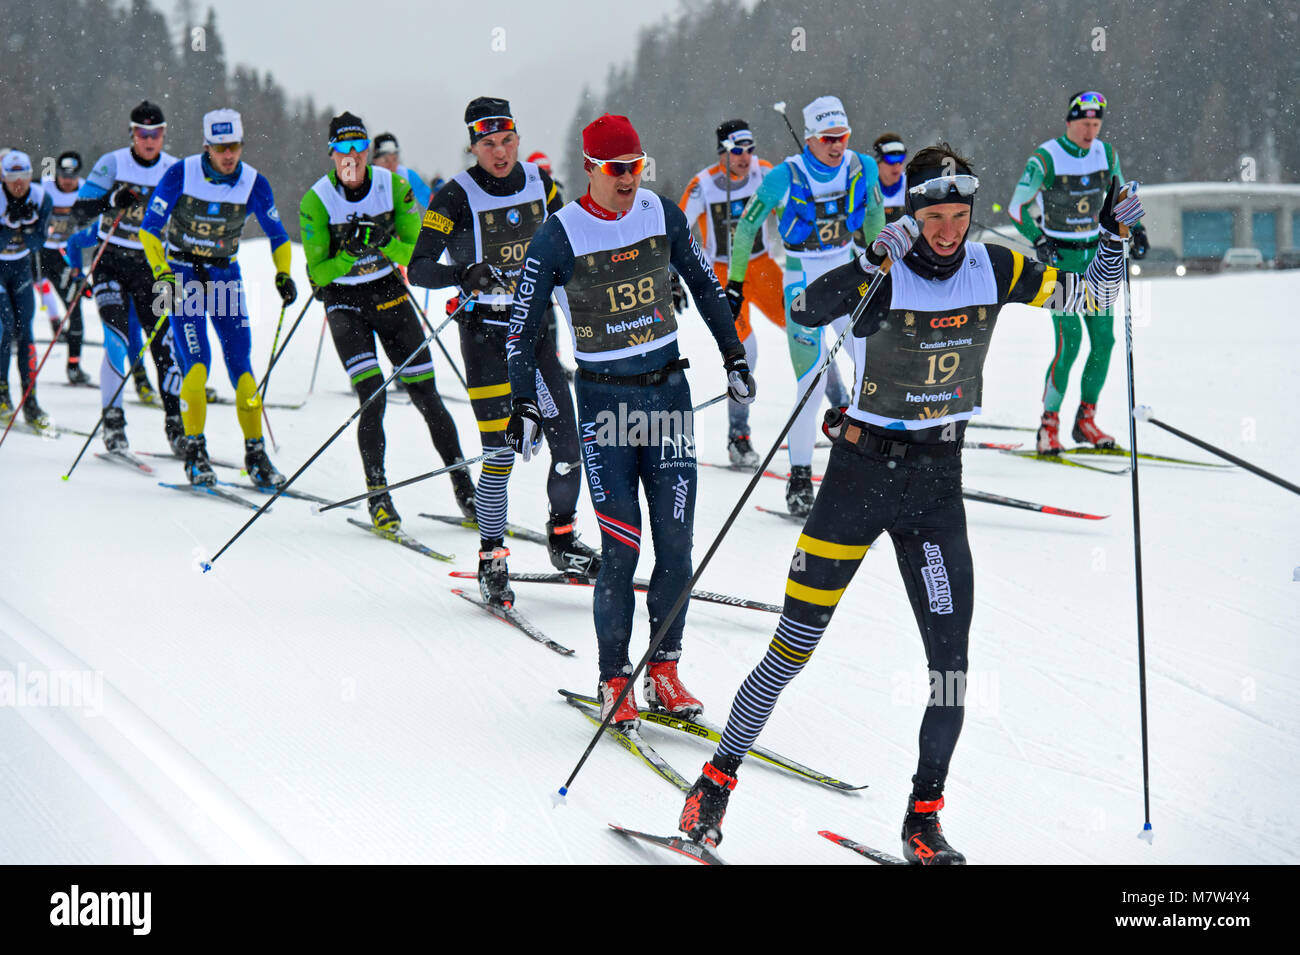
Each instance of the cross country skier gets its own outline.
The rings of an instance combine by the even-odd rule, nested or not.
[[[37,287],[51,324],[52,333],[56,333],[70,304],[68,298],[75,284],[71,276],[71,270],[64,257],[66,243],[73,230],[71,212],[84,179],[79,175],[82,165],[81,155],[74,151],[65,151],[57,157],[53,175],[41,178],[41,186],[54,202],[39,260],[41,276]],[[68,347],[67,376],[70,384],[87,386],[92,381],[82,368],[80,362],[84,332],[82,308],[73,311],[65,333]]]
[[[95,270],[93,292],[105,334],[105,354],[101,367],[100,389],[104,407],[103,438],[108,451],[125,451],[128,445],[120,393],[113,407],[108,405],[137,353],[128,352],[130,304],[151,332],[161,316],[155,313],[156,294],[153,275],[138,235],[148,199],[165,173],[178,160],[163,150],[167,123],[160,107],[145,100],[130,112],[131,144],[100,156],[81,190],[71,214],[77,224],[98,216],[98,239],[109,241]],[[164,411],[164,431],[170,447],[179,458],[185,455],[184,429],[180,413],[179,380],[172,351],[171,330],[165,321],[150,343]],[[124,215],[111,237],[109,230],[120,211]]]
[[[691,577],[691,548],[697,472],[686,359],[679,357],[676,318],[671,299],[670,266],[681,275],[723,356],[730,396],[739,401],[752,401],[757,390],[735,332],[733,318],[706,258],[691,236],[685,215],[672,202],[639,187],[646,157],[635,129],[626,117],[605,114],[583,129],[583,150],[590,190],[544,222],[533,237],[515,295],[508,345],[513,405],[507,432],[510,445],[528,461],[544,426],[536,386],[536,345],[553,292],[569,320],[578,367],[575,378],[588,487],[603,537],[601,569],[595,585],[594,620],[599,649],[599,687],[602,716],[608,716],[633,671],[628,655],[635,605],[633,578],[640,551],[642,525],[638,485],[645,488],[656,557],[646,601],[654,633]],[[643,688],[649,704],[681,715],[701,713],[703,706],[683,685],[677,673],[686,609],[685,604],[649,663]],[[623,725],[638,718],[635,694],[630,691],[612,721]]]
[[[831,269],[853,260],[855,235],[862,248],[875,236],[885,221],[874,160],[847,148],[851,130],[842,102],[834,96],[821,96],[804,107],[805,145],[800,155],[791,156],[771,170],[749,202],[736,230],[726,294],[735,309],[742,298],[752,246],[768,213],[783,207],[778,229],[785,245],[784,292],[787,341],[797,380],[796,402],[810,384],[825,352],[822,330],[800,323],[806,285]],[[816,436],[818,407],[826,388],[824,375],[789,433],[790,476],[786,488],[787,509],[794,515],[808,515],[814,500],[811,463]]]
[[[806,320],[817,326],[853,312],[888,255],[892,265],[852,329],[850,341],[856,366],[855,401],[834,444],[827,472],[792,561],[782,616],[764,658],[740,686],[718,748],[686,799],[678,827],[696,841],[720,842],[723,815],[741,760],[763,729],[781,691],[808,662],[867,549],[884,530],[889,532],[923,641],[930,673],[942,677],[943,689],[932,695],[921,724],[919,757],[902,829],[903,855],[914,864],[963,864],[965,858],[946,842],[938,822],[949,765],[962,725],[968,635],[973,607],[973,571],[962,498],[960,450],[967,420],[981,411],[982,369],[1000,308],[1011,301],[1041,307],[1052,296],[1074,311],[1085,305],[1104,308],[1117,296],[1124,264],[1119,225],[1135,223],[1142,211],[1133,182],[1125,199],[1117,202],[1115,188],[1102,198],[1099,251],[1085,278],[1031,262],[1007,247],[965,241],[978,182],[968,161],[943,144],[920,151],[908,165],[907,215],[884,228],[866,253],[808,286]]]
[[[241,269],[236,257],[245,220],[254,214],[270,242],[277,291],[286,307],[298,297],[290,272],[291,245],[277,210],[269,181],[252,166],[242,161],[243,131],[241,114],[232,109],[216,109],[203,116],[204,151],[173,165],[157,184],[138,234],[155,279],[169,291],[174,347],[182,378],[180,392],[185,438],[185,472],[191,484],[213,485],[217,478],[208,457],[204,432],[207,409],[206,387],[211,363],[208,318],[221,342],[226,368],[235,392],[236,415],[245,439],[245,466],[252,483],[271,489],[286,481],[269,460],[262,431],[262,404],[251,364],[251,333]]]
[[[515,458],[504,438],[512,401],[506,346],[511,296],[529,242],[542,222],[559,209],[562,201],[549,175],[530,162],[518,162],[519,134],[508,100],[480,96],[469,103],[463,115],[476,164],[456,174],[432,200],[408,271],[412,283],[430,288],[459,287],[461,296],[478,293],[459,318],[461,352],[471,401],[484,451],[497,451],[483,463],[474,506],[480,531],[479,582],[484,601],[503,606],[513,605],[504,542],[508,503],[508,482]],[[568,382],[558,358],[553,318],[548,315],[535,346],[536,369],[541,383],[530,382],[530,393],[537,393],[553,464],[547,477],[549,553],[552,564],[560,571],[595,576],[600,562],[595,552],[576,537],[575,526],[577,503],[581,489],[580,452],[576,420]],[[450,262],[438,263],[445,251]]]
[[[1098,214],[1111,179],[1123,179],[1117,152],[1098,138],[1107,101],[1100,93],[1084,90],[1069,100],[1065,135],[1041,144],[1030,156],[1009,205],[1009,213],[1019,231],[1034,245],[1039,262],[1082,275],[1096,253],[1099,233]],[[1072,440],[1104,448],[1115,446],[1115,440],[1095,423],[1096,404],[1105,381],[1114,342],[1113,317],[1109,310],[1083,316],[1090,342],[1090,352],[1082,373],[1080,402],[1072,430]],[[1037,449],[1040,454],[1060,454],[1059,413],[1068,384],[1069,373],[1080,347],[1082,335],[1080,315],[1053,309],[1056,350],[1046,374],[1043,398],[1044,410],[1037,436]],[[1139,224],[1133,229],[1132,258],[1143,259],[1148,247],[1145,229]],[[1042,213],[1041,228],[1026,211],[1034,203]]]
[[[344,111],[329,122],[329,145],[334,169],[319,179],[301,200],[299,213],[303,247],[310,278],[324,304],[333,342],[361,403],[370,398],[384,381],[375,352],[376,335],[395,368],[419,347],[419,353],[400,374],[412,401],[424,419],[437,452],[447,466],[462,460],[457,428],[437,392],[433,363],[406,287],[395,268],[408,262],[421,223],[411,188],[403,177],[367,163],[371,142],[361,118]],[[384,416],[386,397],[380,396],[359,416],[358,441],[368,490],[386,487]],[[396,530],[401,521],[387,492],[368,499],[372,521],[378,529]],[[458,503],[473,499],[473,482],[462,468],[449,474]]]
[[[906,180],[903,167],[907,158],[906,148],[899,135],[890,131],[879,136],[873,143],[872,151],[875,157],[884,209],[886,223],[892,222],[905,214]]]
[[[400,162],[400,146],[395,136],[391,133],[382,133],[375,137],[373,147],[373,161],[375,165],[401,176],[410,184],[417,204],[421,212],[428,207],[432,196],[429,187],[419,175]]]
[[[740,118],[723,122],[715,131],[719,162],[695,174],[678,202],[688,221],[696,226],[703,247],[722,286],[727,287],[731,238],[748,202],[773,166],[755,155],[755,140],[748,123]],[[735,326],[751,371],[756,370],[758,344],[750,323],[750,304],[755,302],[764,315],[780,327],[785,327],[781,269],[770,256],[766,219],[756,228],[744,280],[739,283],[743,292],[736,296]],[[748,404],[729,400],[728,452],[731,465],[755,468],[761,461],[751,442]]]
[[[22,410],[25,421],[36,428],[48,427],[49,419],[37,402],[34,380],[36,361],[32,324],[35,311],[33,288],[33,257],[41,247],[54,203],[41,185],[32,183],[33,171],[30,157],[23,151],[9,150],[0,160],[0,307],[0,383],[0,405],[16,406],[8,391],[8,371],[12,349],[16,350],[20,381],[24,393],[31,389]]]

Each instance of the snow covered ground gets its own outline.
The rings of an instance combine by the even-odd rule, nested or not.
[[[303,501],[282,500],[204,576],[196,570],[252,513],[159,488],[155,480],[182,480],[180,464],[161,460],[153,480],[87,456],[69,482],[61,481],[81,442],[12,433],[1,451],[0,674],[0,741],[0,863],[198,861],[641,863],[673,861],[608,833],[605,822],[671,833],[683,797],[613,744],[600,743],[561,809],[551,803],[593,730],[554,690],[593,691],[596,676],[589,589],[516,585],[519,609],[578,654],[562,659],[450,593],[450,568],[349,527],[343,511],[316,516]],[[967,505],[977,576],[967,717],[947,791],[946,833],[976,863],[1300,863],[1294,790],[1300,779],[1300,499],[1248,473],[1142,466],[1141,482],[1154,844],[1134,838],[1143,823],[1130,480],[978,450],[965,451],[967,487],[1112,516],[1092,523],[973,503]],[[869,553],[811,664],[785,693],[761,743],[868,789],[844,796],[747,763],[727,817],[723,853],[732,863],[865,863],[815,835],[825,827],[895,852],[925,698],[923,652],[888,544]],[[1295,481],[1300,467],[1289,371],[1300,351],[1300,272],[1156,280],[1135,284],[1137,394],[1160,418]],[[695,602],[689,610],[684,677],[717,723],[771,636],[775,616]],[[1052,341],[1049,314],[1014,306],[1004,311],[985,372],[987,421],[1034,425]],[[779,604],[798,526],[747,508],[699,585]],[[278,467],[291,474],[356,408],[331,343],[326,342],[316,392],[300,411],[271,410]],[[449,482],[439,479],[394,494],[408,531],[473,569],[476,535],[416,516],[455,510]],[[792,406],[793,381],[781,331],[756,319],[761,345],[754,439],[764,450]],[[396,480],[437,466],[422,420],[410,405],[388,406],[388,476]],[[254,240],[241,257],[253,291],[255,368],[265,368],[278,312],[265,243]],[[298,482],[300,489],[338,498],[363,489],[354,433],[349,429]],[[322,319],[314,306],[272,379],[270,400],[298,400],[306,393]],[[96,393],[60,385],[64,349],[55,348],[40,400],[63,425],[88,431],[99,413]],[[696,534],[698,558],[746,483],[742,475],[702,468]],[[722,391],[721,365],[700,321],[687,315],[681,340],[697,402]],[[512,482],[512,521],[539,528],[545,521],[544,463],[518,463]],[[1100,413],[1102,425],[1127,440],[1122,322]],[[711,750],[691,739],[647,726],[644,735],[690,779]],[[210,407],[207,434],[213,457],[239,460],[242,445],[232,407]],[[161,412],[127,403],[128,433],[135,450],[164,450]],[[724,461],[725,411],[718,405],[697,422],[703,460]],[[68,706],[42,705],[32,689],[58,672],[86,677]],[[1173,436],[1141,424],[1143,450],[1209,459]],[[549,571],[545,549],[525,543],[513,547],[512,569]],[[477,453],[477,432],[468,404],[451,403],[467,454]],[[752,503],[783,508],[783,484],[762,480]],[[1032,434],[972,430],[971,439],[1032,441]],[[599,536],[584,492],[579,524],[593,544]],[[439,356],[442,391],[456,397],[461,389]],[[642,617],[632,655],[643,652],[648,626]],[[1064,413],[1073,415],[1081,356]],[[98,348],[86,361],[98,380]]]

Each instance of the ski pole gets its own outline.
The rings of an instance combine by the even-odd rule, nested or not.
[[[322,350],[324,337],[328,321],[328,313],[323,317],[322,327],[318,343],[318,347],[315,358],[312,375],[309,387],[308,398],[313,393]]]
[[[347,499],[313,507],[313,512],[319,514],[384,494],[392,490],[402,488],[421,481],[478,463],[500,452],[500,447],[470,459],[462,460],[435,470],[384,486]]]
[[[170,315],[167,311],[163,310],[141,349],[129,368],[109,402],[103,408],[100,416],[68,471],[61,480],[68,481],[102,424],[108,408],[115,407],[127,381],[131,379],[135,369],[141,364],[145,356],[149,351],[152,342],[159,332],[169,321]],[[162,389],[162,382],[160,382],[160,393]]]
[[[201,563],[201,569],[205,573],[211,570],[213,565],[255,521],[261,517],[270,507],[298,478],[349,426],[378,396],[384,394],[388,385],[420,352],[438,332],[454,319],[454,313],[402,362],[370,397],[363,401],[345,422],[295,471],[257,511],[209,560]]]
[[[1300,494],[1300,486],[1290,482],[1232,454],[1166,423],[1154,417],[1150,406],[1143,405],[1136,408],[1134,414],[1136,419],[1150,423],[1179,437],[1210,453],[1223,458],[1296,494]]]
[[[450,354],[437,335],[434,335],[434,341],[450,365],[454,373],[468,394],[469,388],[466,380]],[[416,304],[413,294],[408,285],[408,293],[412,305],[415,309],[426,329],[431,331],[431,326],[424,310]]]
[[[1131,294],[1127,253],[1128,227],[1122,226],[1120,235],[1125,239],[1124,272],[1125,306],[1125,326],[1130,447],[1134,548],[1140,707],[1142,748],[1144,812],[1144,825],[1140,837],[1150,842],[1153,837],[1150,815],[1150,791],[1145,653],[1144,608],[1140,522],[1138,463],[1135,415]]]
[[[91,275],[106,247],[124,215],[126,210],[122,210],[113,221],[105,237],[101,242],[93,258],[90,268],[86,270],[84,277],[75,290],[73,299],[65,305],[65,314],[53,336],[51,341],[30,379],[22,397],[0,437],[0,445],[2,445],[8,433],[35,387],[35,383],[49,356],[63,331],[65,323],[69,322],[75,309],[79,308],[86,287],[91,279]]]
[[[285,339],[284,345],[277,352],[276,347],[279,334],[279,325],[277,325],[276,340],[273,344],[272,355],[266,372],[259,388],[264,402],[270,373],[287,348],[295,332],[315,297],[314,289],[303,307]],[[280,321],[282,323],[287,305],[283,305],[281,310]]]
[[[718,403],[724,400],[728,397],[728,393],[725,392],[698,405],[691,409],[693,414],[698,412],[708,407]]]
[[[746,502],[755,488],[799,414],[805,406],[833,358],[853,329],[858,319],[873,297],[881,282],[892,266],[892,261],[886,258],[850,317],[843,331],[833,345],[793,411],[775,439],[765,458],[755,472],[689,580],[660,624],[645,653],[629,678],[623,690],[610,708],[573,770],[554,798],[556,803],[562,802],[568,790],[621,705],[633,688],[638,677],[664,638]]]

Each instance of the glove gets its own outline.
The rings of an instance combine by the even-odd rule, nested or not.
[[[756,396],[756,384],[743,353],[732,355],[725,359],[724,366],[726,370],[728,383],[727,391],[730,398],[738,403],[745,405],[751,404]]]
[[[527,462],[538,450],[541,439],[542,416],[536,401],[531,398],[514,398],[511,415],[505,431],[506,439],[509,446]]]
[[[689,304],[688,298],[680,277],[677,272],[670,270],[670,288],[673,308],[678,315],[683,314]]]
[[[1034,243],[1035,255],[1038,262],[1045,265],[1054,266],[1059,260],[1059,253],[1055,242],[1049,237],[1041,233]]]
[[[1137,225],[1131,231],[1131,244],[1130,253],[1132,259],[1139,260],[1144,259],[1149,249],[1149,243],[1145,227],[1141,225]]]
[[[456,313],[460,306],[461,302],[460,296],[456,295],[447,300],[445,307],[445,312],[448,317]]]
[[[738,317],[740,313],[744,298],[743,291],[743,281],[737,281],[733,280],[728,282],[724,290],[724,295],[731,309],[733,315],[733,319]]]
[[[1120,226],[1133,226],[1143,217],[1144,210],[1137,195],[1139,184],[1135,181],[1130,181],[1123,186],[1128,195],[1122,200],[1117,200],[1120,187],[1118,178],[1112,178],[1109,191],[1101,209],[1099,219],[1100,228],[1107,238],[1121,238]]]
[[[109,203],[112,208],[122,210],[128,209],[143,202],[144,197],[132,184],[122,183],[110,194]]]
[[[8,201],[5,218],[8,225],[13,228],[19,228],[23,225],[33,222],[38,218],[39,210],[30,200],[30,192],[19,199],[12,199]]]
[[[156,274],[153,289],[154,295],[161,300],[159,304],[165,307],[167,311],[174,314],[178,310],[180,302],[180,284],[178,278],[174,272],[169,269]]]
[[[284,305],[290,305],[296,300],[297,296],[296,286],[288,272],[278,272],[274,278],[275,287],[281,298]]]
[[[865,274],[870,274],[878,270],[886,257],[895,262],[901,261],[910,251],[920,235],[920,227],[914,218],[907,214],[885,226],[872,241],[870,247],[858,259],[858,266]]]
[[[463,293],[467,296],[496,289],[505,292],[508,288],[506,278],[499,268],[484,262],[476,262],[462,267],[458,277],[458,281]]]
[[[358,218],[353,221],[351,230],[342,242],[342,249],[353,257],[359,257],[363,255],[374,245],[373,236],[375,229],[375,224],[369,220]]]
[[[846,419],[847,406],[841,406],[837,408],[829,408],[824,413],[821,429],[826,436],[833,441],[839,438],[843,430]]]

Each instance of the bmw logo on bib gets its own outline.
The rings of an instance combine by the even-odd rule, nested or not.
[[[738,218],[743,212],[745,204],[743,200],[733,200],[731,207],[731,213],[732,217]]]
[[[1089,184],[1090,176],[1085,174],[1080,177],[1080,185],[1086,186]]]
[[[508,223],[513,226],[518,226],[521,221],[521,215],[518,209],[512,208],[507,212],[506,216]]]
[[[220,203],[216,202],[210,202],[208,205],[207,214],[210,216],[216,216],[220,214]]]

